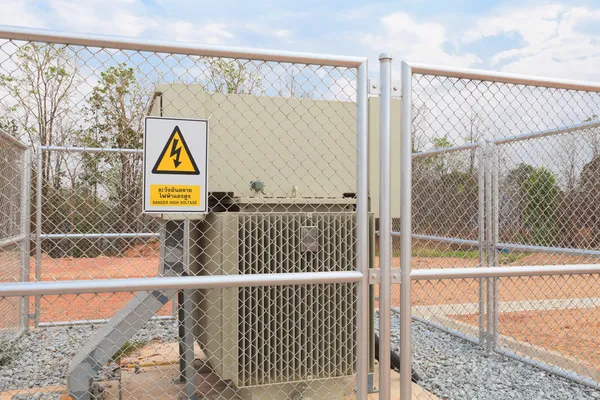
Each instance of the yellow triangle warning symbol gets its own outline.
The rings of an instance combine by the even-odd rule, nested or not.
[[[157,174],[178,174],[199,175],[199,171],[194,159],[178,126],[175,127],[152,170],[152,173]]]

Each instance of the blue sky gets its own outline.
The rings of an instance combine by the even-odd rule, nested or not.
[[[209,1],[185,0],[178,1],[160,0],[0,0],[0,24],[18,25],[70,31],[230,45],[369,56],[374,62],[380,52],[390,52],[396,60],[405,59],[410,61],[541,75],[582,80],[600,80],[600,5],[598,1],[556,1],[426,0],[365,2],[353,1],[237,1],[231,0]]]

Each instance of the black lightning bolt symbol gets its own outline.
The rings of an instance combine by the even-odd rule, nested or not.
[[[174,139],[170,154],[170,158],[171,157],[175,156],[174,161],[173,159],[175,168],[177,168],[181,163],[181,161],[179,161],[181,151],[181,147],[178,148],[179,141],[178,139]]]

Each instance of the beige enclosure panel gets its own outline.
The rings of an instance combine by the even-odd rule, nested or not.
[[[356,119],[356,104],[349,102],[332,102],[319,100],[215,93],[205,93],[199,85],[158,85],[156,90],[161,93],[154,102],[151,114],[166,117],[199,118],[209,119],[209,191],[234,191],[236,196],[251,196],[250,182],[255,179],[265,182],[265,197],[290,197],[295,186],[297,197],[312,198],[341,198],[343,193],[356,193],[356,134],[354,122],[349,129],[348,120]]]
[[[200,85],[175,84],[157,86],[150,114],[156,116],[209,119],[209,191],[234,191],[236,196],[246,197],[252,195],[249,185],[251,181],[258,179],[264,182],[266,187],[265,195],[269,197],[290,197],[296,185],[298,197],[340,197],[345,193],[354,193],[356,177],[356,131],[353,123],[351,130],[344,118],[355,119],[356,104],[347,102],[232,94],[206,93]],[[379,97],[371,97],[369,101],[370,163],[370,197],[371,209],[378,218],[379,210]],[[399,172],[400,168],[400,100],[394,99],[392,105],[392,195],[395,200],[400,198]],[[399,218],[399,201],[392,203],[392,217]],[[341,152],[335,154],[327,148],[328,143]],[[322,171],[331,170],[330,177],[324,176]],[[291,160],[287,164],[281,160]]]

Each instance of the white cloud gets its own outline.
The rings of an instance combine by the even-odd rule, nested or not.
[[[465,67],[470,66],[480,61],[476,55],[471,53],[463,54],[450,53],[444,47],[449,41],[444,25],[436,22],[420,22],[415,20],[403,11],[385,16],[380,20],[384,31],[380,34],[365,34],[362,41],[376,51],[391,53],[397,58],[418,62],[431,63]]]
[[[235,37],[227,25],[222,23],[196,24],[184,21],[177,21],[177,22],[169,24],[170,28],[175,34],[175,40],[180,41],[197,42],[209,44],[220,44]]]
[[[503,10],[491,15],[485,17],[477,18],[474,26],[468,29],[464,35],[463,42],[468,43],[474,42],[486,37],[495,36],[500,34],[515,33],[520,34],[527,43],[540,43],[553,36],[556,32],[556,26],[564,7],[560,5],[544,5],[544,6],[516,9]]]
[[[271,38],[288,39],[291,35],[291,31],[287,29],[275,29],[268,26],[264,24],[258,24],[252,23],[254,24],[248,24],[244,25],[244,28],[249,31],[254,32],[262,36]]]
[[[29,1],[22,1],[0,0],[0,24],[26,26],[45,27],[45,24],[42,19],[37,16],[34,11],[35,6]]]
[[[600,80],[600,72],[598,67],[600,60],[600,29],[596,30],[598,34],[587,33],[582,30],[582,26],[598,26],[600,22],[600,9],[592,9],[581,7],[570,7],[556,4],[540,6],[528,6],[516,9],[499,10],[484,18],[480,18],[474,26],[466,32],[462,43],[475,43],[480,40],[489,37],[508,35],[518,35],[522,41],[522,46],[498,52],[490,58],[491,65],[504,71],[558,77],[562,78]]]
[[[58,19],[53,24],[64,27],[68,27],[68,31],[93,32],[121,36],[131,36],[136,37],[141,36],[144,32],[157,26],[157,21],[148,15],[145,5],[140,0],[91,0],[75,2],[68,0],[50,0],[47,5],[51,10],[52,17]]]

